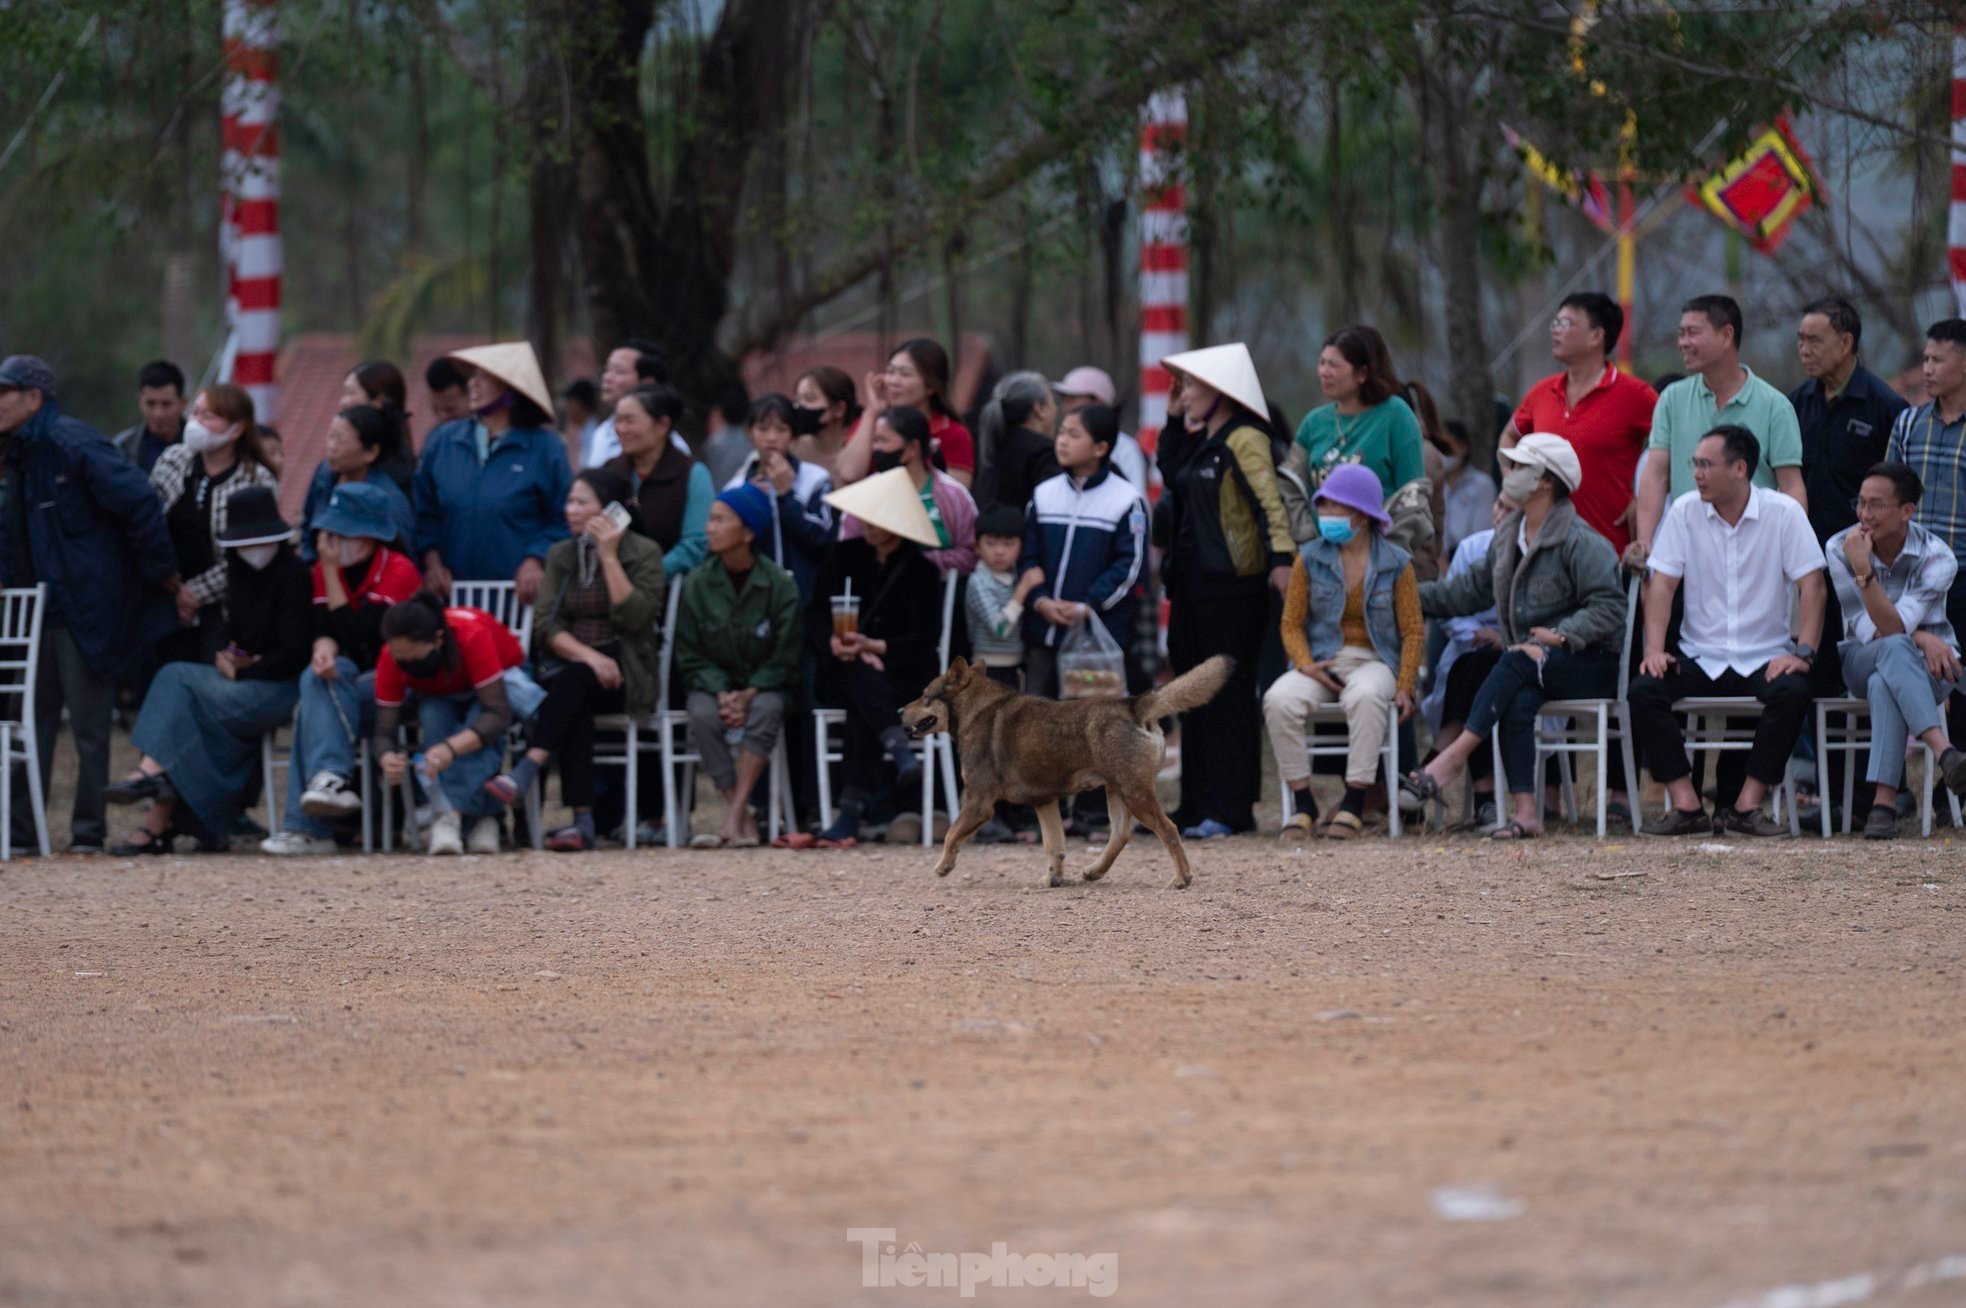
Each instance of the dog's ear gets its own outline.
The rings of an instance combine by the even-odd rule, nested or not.
[[[957,655],[952,661],[944,675],[948,685],[952,689],[959,689],[965,684],[969,670],[969,666],[964,657]]]

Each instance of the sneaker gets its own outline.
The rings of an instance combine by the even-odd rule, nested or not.
[[[446,812],[436,816],[430,824],[427,851],[431,856],[448,855],[461,855],[464,851],[460,816],[455,812]]]
[[[1760,812],[1744,813],[1730,806],[1719,811],[1713,820],[1712,828],[1715,835],[1728,834],[1744,835],[1757,838],[1785,837],[1791,834],[1787,826],[1776,823]]]
[[[1665,837],[1695,834],[1710,835],[1714,833],[1714,821],[1703,808],[1692,810],[1682,810],[1675,808],[1662,816],[1646,820],[1639,830],[1643,835]]]
[[[313,837],[299,831],[282,830],[260,842],[259,847],[263,853],[275,856],[322,856],[337,853],[337,847],[332,839]]]
[[[1281,842],[1289,844],[1299,843],[1313,836],[1315,823],[1311,813],[1300,812],[1295,814],[1283,824],[1279,837]]]
[[[1184,839],[1201,840],[1209,840],[1231,836],[1235,833],[1230,827],[1218,820],[1209,818],[1196,825],[1182,830],[1181,834]]]
[[[346,778],[326,770],[314,774],[302,796],[300,806],[303,813],[311,817],[327,820],[347,818],[359,813],[362,806],[361,798],[350,786]]]
[[[501,850],[501,841],[498,821],[495,817],[485,816],[476,819],[471,829],[467,845],[467,852],[475,855],[488,854],[498,854]]]

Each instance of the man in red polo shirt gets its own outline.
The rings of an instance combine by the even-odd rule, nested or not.
[[[1580,518],[1609,540],[1621,557],[1631,538],[1635,473],[1650,432],[1656,393],[1644,382],[1626,375],[1608,361],[1623,328],[1623,313],[1615,302],[1602,293],[1584,292],[1565,297],[1551,326],[1552,354],[1564,370],[1532,386],[1500,440],[1501,449],[1511,448],[1521,436],[1542,431],[1567,438],[1578,456],[1583,477],[1571,500]]]

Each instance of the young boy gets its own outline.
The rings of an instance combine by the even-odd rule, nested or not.
[[[1055,697],[1059,690],[1057,651],[1071,627],[1090,614],[1101,620],[1122,649],[1131,635],[1134,587],[1145,564],[1147,511],[1139,489],[1110,471],[1110,458],[1118,436],[1117,414],[1110,407],[1093,405],[1065,417],[1054,444],[1062,472],[1037,486],[1025,516],[1022,571],[1040,570],[1041,580],[1031,591],[1023,622],[1026,647],[1025,691],[1038,696]]]
[[[974,655],[991,679],[1017,690],[1021,686],[1025,649],[1020,623],[1028,595],[1043,580],[1040,571],[1028,568],[1020,579],[1015,573],[1023,544],[1024,514],[1018,507],[996,504],[979,518],[977,532],[980,565],[969,578],[965,600]]]

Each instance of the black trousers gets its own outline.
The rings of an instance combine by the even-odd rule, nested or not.
[[[1655,779],[1665,784],[1691,775],[1680,719],[1669,709],[1673,700],[1689,697],[1754,697],[1765,708],[1755,727],[1752,749],[1723,751],[1718,764],[1716,802],[1723,806],[1733,806],[1745,774],[1772,788],[1782,783],[1788,759],[1807,720],[1813,703],[1808,677],[1795,673],[1769,681],[1763,666],[1747,676],[1728,668],[1718,677],[1710,677],[1698,664],[1681,654],[1664,677],[1640,676],[1631,683],[1628,694],[1634,734]]]
[[[1476,649],[1461,655],[1449,669],[1443,700],[1441,717],[1444,724],[1465,724],[1477,693],[1500,660],[1502,651],[1498,649]],[[1489,780],[1493,772],[1493,752],[1486,748],[1478,748],[1468,757],[1468,774],[1477,782]]]
[[[1181,716],[1182,769],[1181,800],[1174,817],[1177,826],[1191,826],[1212,818],[1239,833],[1254,830],[1254,808],[1261,786],[1261,749],[1266,737],[1261,719],[1256,680],[1257,661],[1269,617],[1268,592],[1230,597],[1195,597],[1178,577],[1173,585],[1168,636],[1170,664],[1177,677],[1219,653],[1235,658],[1236,666],[1223,690],[1208,704]]]
[[[559,767],[563,803],[574,809],[592,809],[595,799],[594,769],[595,717],[623,712],[624,705],[623,687],[602,688],[593,670],[583,663],[562,665],[543,682],[545,696],[528,729],[528,745],[546,750]]]
[[[893,767],[886,759],[881,734],[900,725],[901,697],[885,673],[858,661],[846,666],[841,685],[845,698],[846,719],[842,769],[843,799],[856,799],[865,804],[892,788]],[[906,796],[896,798],[905,807]]]

